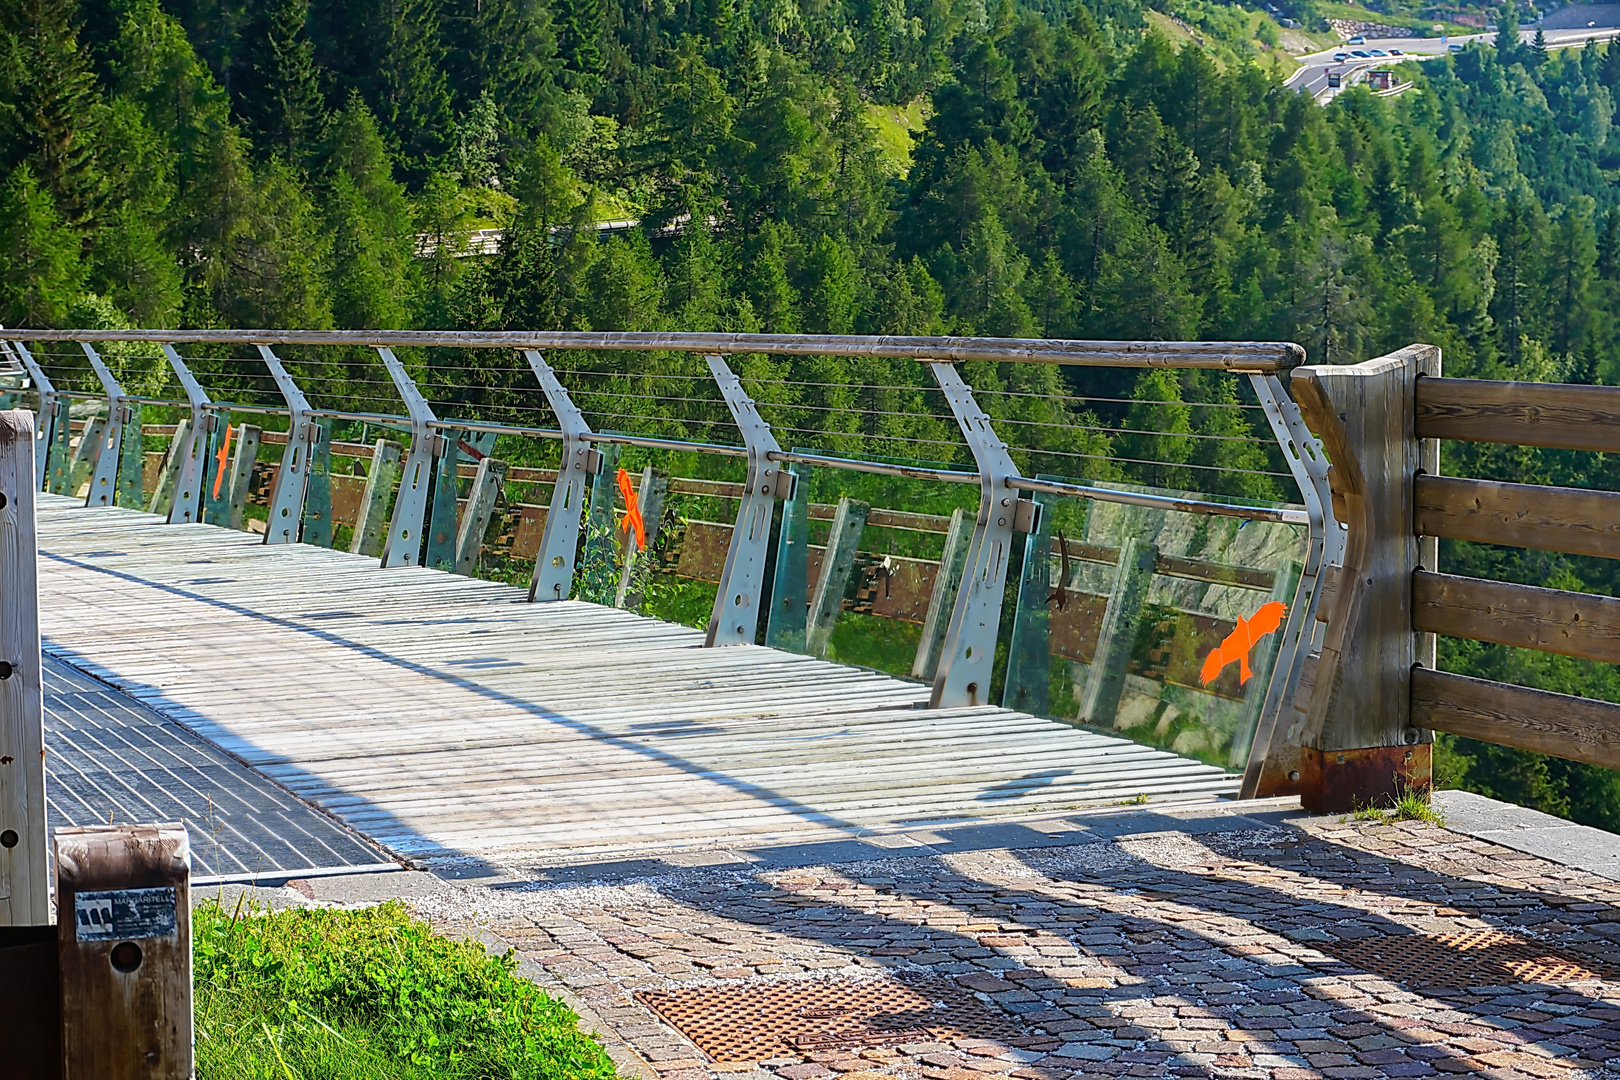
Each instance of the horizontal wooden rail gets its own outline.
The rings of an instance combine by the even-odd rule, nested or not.
[[[1414,726],[1609,768],[1620,768],[1620,705],[1532,689],[1417,667],[1411,674],[1411,718]]]
[[[4,330],[4,339],[13,341],[138,342],[169,344],[293,345],[664,351],[679,351],[704,354],[755,353],[893,358],[951,362],[1006,361],[1085,366],[1197,368],[1261,372],[1287,370],[1304,362],[1304,348],[1291,342],[1193,342],[784,334],[521,331],[481,332],[360,330],[340,331],[280,330]]]
[[[1620,387],[1514,382],[1424,377],[1415,380],[1415,425],[1417,437],[1620,453]]]
[[[1620,663],[1620,599],[1603,596],[1421,571],[1412,574],[1412,618],[1414,630],[1542,651],[1608,663]]]
[[[1418,475],[1414,494],[1415,526],[1420,535],[1609,558],[1620,558],[1620,492],[1551,487],[1439,476]]]

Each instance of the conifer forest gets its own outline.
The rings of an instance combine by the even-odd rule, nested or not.
[[[1324,105],[1284,84],[1272,15],[1210,0],[773,0],[0,0],[0,322],[7,326],[665,330],[1299,341],[1314,363],[1353,363],[1419,341],[1441,346],[1447,375],[1620,385],[1620,45],[1547,50],[1503,36],[1400,71],[1414,90],[1387,98],[1356,87]],[[1006,409],[1056,388],[1089,401],[1036,419],[1075,421],[1068,474],[1279,501],[1298,498],[1256,442],[1176,439],[1178,432],[1255,434],[1243,410],[1197,407],[1243,389],[1196,373],[1038,370]],[[1448,783],[1620,831],[1620,773],[1446,737],[1439,765]],[[1620,670],[1545,654],[1448,639],[1442,668],[1620,703]],[[1616,595],[1620,572],[1603,560],[1447,541],[1441,563],[1448,572]],[[1620,490],[1620,464],[1596,454],[1448,443],[1448,474]],[[862,397],[873,386],[925,385],[926,371],[899,363],[781,360],[812,394],[845,395],[876,432],[913,424],[904,398]],[[1330,41],[1315,0],[1288,0],[1281,15]],[[1506,23],[1529,15],[1479,10]]]

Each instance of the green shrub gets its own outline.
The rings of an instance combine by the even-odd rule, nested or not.
[[[194,911],[197,1047],[199,1080],[427,1080],[612,1080],[614,1067],[599,1044],[579,1031],[574,1012],[515,974],[512,956],[491,957],[480,945],[443,939],[392,902],[364,910],[228,911],[211,902]]]

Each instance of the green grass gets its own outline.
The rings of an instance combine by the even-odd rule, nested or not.
[[[905,106],[893,105],[867,104],[865,108],[867,119],[874,132],[886,166],[892,175],[903,176],[907,174],[911,165],[914,142],[924,129],[926,121],[924,98],[919,97]]]
[[[441,938],[395,903],[362,910],[232,911],[207,902],[194,911],[197,1073],[199,1080],[568,1080],[613,1080],[615,1068],[599,1044],[579,1031],[575,1013],[514,973],[513,959],[488,955],[480,945]]]

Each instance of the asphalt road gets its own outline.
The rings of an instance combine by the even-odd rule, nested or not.
[[[1303,64],[1288,81],[1288,85],[1301,92],[1310,92],[1318,101],[1327,101],[1349,86],[1351,73],[1384,68],[1408,59],[1421,60],[1446,54],[1449,44],[1464,45],[1473,41],[1494,42],[1497,33],[1493,32],[1445,39],[1431,38],[1387,38],[1369,39],[1365,45],[1344,45],[1296,58]],[[1620,36],[1620,27],[1612,14],[1616,7],[1594,8],[1594,23],[1601,22],[1606,25],[1565,29],[1550,29],[1543,31],[1549,48],[1578,46],[1589,40],[1607,40]],[[1392,57],[1353,58],[1347,62],[1336,62],[1333,55],[1358,50],[1369,51],[1373,49],[1389,50],[1396,49],[1407,55]],[[1338,70],[1345,77],[1340,88],[1330,88],[1327,84],[1329,71]],[[1521,29],[1521,40],[1529,44],[1535,38],[1535,28]]]

